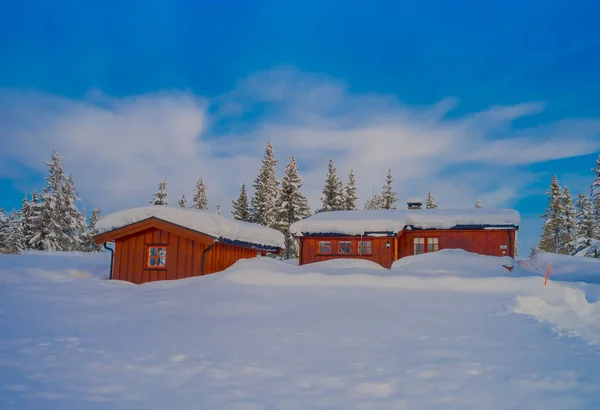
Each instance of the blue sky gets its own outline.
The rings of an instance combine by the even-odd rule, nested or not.
[[[553,172],[575,192],[588,191],[595,159],[600,153],[600,29],[597,24],[600,6],[592,1],[554,1],[453,2],[237,1],[52,2],[48,1],[4,2],[0,7],[0,131],[5,149],[0,154],[0,207],[17,207],[25,192],[43,186],[43,161],[57,148],[74,179],[88,208],[98,205],[107,211],[147,202],[159,178],[167,177],[172,202],[183,192],[190,197],[195,179],[206,178],[212,207],[219,200],[226,210],[241,182],[252,183],[267,140],[272,140],[282,169],[290,155],[298,156],[311,206],[316,207],[328,158],[331,154],[343,177],[354,167],[362,198],[382,185],[388,167],[392,167],[400,198],[422,195],[431,187],[442,206],[470,206],[478,198],[487,206],[515,206],[524,217],[520,240],[525,252],[538,237],[546,187]]]

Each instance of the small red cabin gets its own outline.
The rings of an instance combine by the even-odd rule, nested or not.
[[[127,281],[138,284],[160,280],[178,279],[209,274],[224,270],[240,259],[246,259],[273,253],[280,254],[285,239],[279,231],[246,222],[230,220],[222,216],[205,211],[182,208],[171,208],[164,206],[149,206],[114,213],[100,220],[97,226],[100,232],[93,240],[99,244],[114,242],[113,258],[111,264],[111,279]]]
[[[391,267],[394,261],[406,256],[415,255],[446,249],[460,249],[484,255],[514,257],[516,240],[520,217],[518,211],[506,209],[486,209],[478,208],[457,210],[421,209],[413,206],[406,210],[339,211],[319,213],[292,225],[291,231],[300,240],[299,265],[339,258],[359,258],[373,261],[387,268]]]

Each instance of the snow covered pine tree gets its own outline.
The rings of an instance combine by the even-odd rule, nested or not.
[[[293,156],[285,168],[284,175],[281,181],[281,188],[277,204],[277,218],[278,224],[277,228],[285,235],[285,258],[297,258],[298,252],[296,242],[289,230],[290,227],[293,223],[306,218],[311,214],[307,199],[302,193],[300,189],[302,186],[302,179],[299,174],[296,160]]]
[[[251,221],[251,215],[247,193],[245,184],[242,184],[240,190],[240,194],[237,200],[233,201],[232,202],[233,211],[232,212],[234,219],[248,222]]]
[[[563,211],[561,218],[562,245],[564,248],[564,253],[570,253],[573,249],[572,241],[576,240],[577,228],[575,217],[576,214],[571,194],[567,186],[565,186],[562,197]]]
[[[437,209],[438,207],[435,197],[432,194],[431,189],[429,189],[427,195],[425,203],[425,208],[428,209]]]
[[[168,194],[166,190],[167,184],[166,178],[164,181],[158,183],[158,191],[153,195],[153,199],[149,201],[150,204],[155,205],[164,206],[168,205],[168,198],[167,200]]]
[[[336,169],[333,165],[333,161],[330,157],[328,166],[328,170],[321,198],[322,206],[318,212],[323,212],[344,210],[346,206],[345,202],[343,186],[342,182],[336,174]]]
[[[345,188],[345,194],[344,198],[345,204],[345,210],[356,210],[356,202],[358,198],[356,192],[356,188],[354,176],[353,169],[351,169],[348,176],[348,181]]]
[[[539,249],[546,252],[561,253],[565,253],[564,244],[564,232],[561,225],[564,213],[564,204],[561,189],[556,175],[554,175],[548,192],[549,198],[549,205],[546,211],[542,216],[545,220]]]
[[[396,209],[396,202],[398,202],[398,199],[394,191],[392,186],[393,180],[391,169],[389,169],[386,178],[386,183],[383,188],[382,197],[382,209]]]
[[[596,162],[596,167],[591,170],[597,175],[591,186],[591,190],[590,199],[592,203],[593,210],[594,228],[594,239],[600,239],[600,155]]]
[[[483,207],[479,200],[476,200],[475,208],[483,208]]]
[[[269,142],[265,150],[265,154],[263,158],[261,167],[258,175],[254,182],[253,186],[255,190],[255,194],[251,201],[252,205],[252,221],[258,224],[273,228],[277,227],[277,211],[276,207],[279,193],[279,183],[276,176],[276,167],[278,163],[275,157],[272,145]]]
[[[196,209],[203,210],[208,210],[208,205],[207,192],[206,187],[202,178],[197,181],[195,188],[192,207]]]
[[[589,197],[583,193],[579,193],[576,205],[576,214],[575,214],[577,226],[577,237],[587,239],[593,239],[595,230],[594,226],[594,222],[593,207]]]
[[[188,207],[187,206],[187,201],[184,194],[183,193],[178,202],[179,207],[184,208]]]

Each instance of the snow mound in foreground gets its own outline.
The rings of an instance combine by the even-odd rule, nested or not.
[[[18,283],[33,279],[54,282],[63,282],[80,279],[109,279],[110,253],[100,253],[94,254],[79,252],[49,252],[29,251],[19,255],[8,255],[0,254],[0,283]]]
[[[580,257],[543,252],[537,254],[531,258],[526,260],[517,262],[522,268],[540,275],[545,275],[549,262],[551,265],[551,269],[549,279],[553,280],[571,282],[579,282],[600,284],[600,260],[591,258]]]
[[[482,278],[480,277],[502,276],[515,277],[524,276],[524,272],[520,269],[515,269],[516,265],[515,261],[509,257],[498,257],[481,255],[458,249],[446,249],[435,252],[405,257],[394,262],[391,269],[398,272],[422,275],[439,275]],[[511,272],[508,268],[513,269]]]
[[[370,270],[381,270],[385,268],[375,262],[363,259],[343,258],[338,258],[314,263],[307,265],[303,265],[302,268],[311,270],[330,269],[341,269],[346,270],[350,269],[355,270],[355,269]]]

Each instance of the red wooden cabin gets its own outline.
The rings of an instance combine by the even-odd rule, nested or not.
[[[280,252],[283,246],[284,238],[282,234],[275,230],[244,222],[229,220],[221,216],[207,212],[181,208],[171,208],[164,206],[151,206],[118,212],[99,220],[98,229],[102,232],[93,238],[96,243],[105,245],[109,242],[114,242],[114,249],[111,267],[111,279],[127,281],[138,284],[160,280],[170,280],[210,274],[224,270],[239,260]]]
[[[478,254],[494,256],[515,256],[516,238],[520,217],[517,211],[504,209],[485,209],[451,210],[428,209],[423,210],[411,203],[408,210],[343,211],[319,213],[291,226],[292,231],[300,241],[299,265],[339,258],[359,258],[373,261],[387,268],[391,267],[394,261],[406,256],[426,253],[444,249],[461,249]]]

